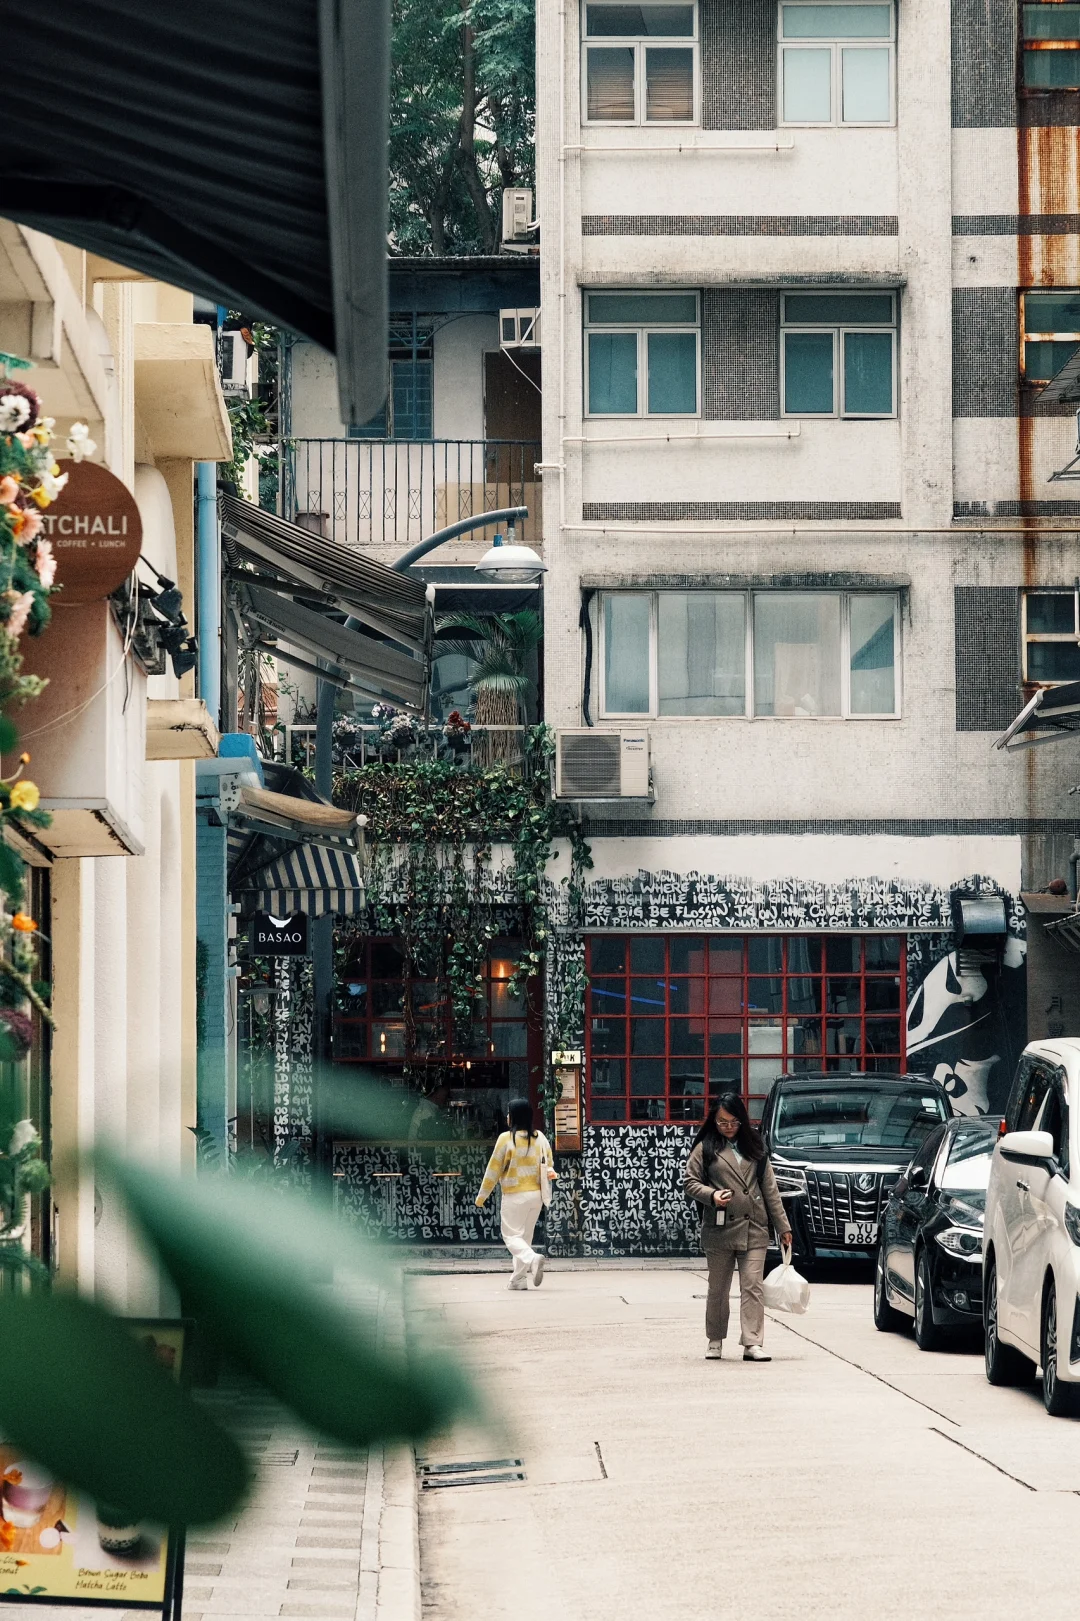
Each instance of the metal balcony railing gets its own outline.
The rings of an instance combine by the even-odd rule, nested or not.
[[[398,749],[377,726],[359,724],[352,728],[352,738],[343,746],[335,740],[334,755],[335,767],[345,771],[356,769],[378,760],[393,763],[442,758],[455,763],[462,769],[485,770],[494,765],[502,765],[517,773],[525,766],[525,727],[521,725],[490,726],[473,724],[467,740],[455,747],[446,738],[441,725],[431,724],[424,726],[419,722],[414,725],[415,741]],[[313,767],[316,728],[313,723],[284,724],[278,735],[282,740],[282,757],[288,763],[304,767]]]
[[[282,515],[313,532],[355,548],[402,552],[428,535],[463,518],[514,505],[528,505],[530,514],[518,537],[536,546],[540,539],[540,480],[535,468],[542,450],[538,442],[498,440],[397,441],[350,439],[290,439],[279,445]]]

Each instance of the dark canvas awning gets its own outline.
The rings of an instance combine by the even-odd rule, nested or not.
[[[269,647],[276,656],[303,669],[316,669],[317,659],[330,664],[330,678],[376,701],[420,712],[426,705],[433,631],[432,611],[423,582],[310,532],[226,492],[220,496],[223,541],[235,611],[251,644]],[[332,616],[346,615],[362,623],[360,631]]]
[[[1080,682],[1073,682],[1050,688],[1042,688],[1037,691],[1002,735],[995,740],[994,747],[1013,751],[1076,736],[1080,729]]]
[[[20,68],[6,76],[0,150],[0,215],[310,338],[337,355],[343,420],[363,424],[382,407],[386,372],[386,235],[389,0],[217,0],[169,6],[158,0],[52,0],[45,25],[31,6],[3,7],[4,59]]]
[[[242,789],[239,805],[229,813],[227,864],[230,894],[240,903],[245,916],[260,910],[281,916],[303,911],[315,917],[330,912],[353,916],[364,904],[359,818],[330,805],[299,770],[280,764],[263,762],[266,790]]]

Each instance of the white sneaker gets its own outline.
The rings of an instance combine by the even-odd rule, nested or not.
[[[744,1348],[743,1355],[743,1360],[755,1362],[770,1362],[771,1358],[760,1345],[752,1345]]]
[[[539,1254],[529,1269],[534,1287],[538,1287],[542,1284],[545,1264],[545,1257]]]
[[[519,1278],[512,1278],[507,1285],[507,1288],[512,1291],[518,1292],[527,1290],[528,1285],[526,1276]]]
[[[716,1359],[718,1360],[722,1358],[722,1348],[723,1342],[720,1340],[709,1340],[705,1355],[706,1359]]]

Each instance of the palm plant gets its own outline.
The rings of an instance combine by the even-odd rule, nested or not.
[[[525,706],[535,684],[527,668],[529,656],[537,647],[542,637],[542,616],[531,608],[512,612],[487,614],[455,614],[441,618],[438,629],[463,632],[461,640],[440,643],[443,650],[461,653],[473,663],[467,681],[475,699],[473,724],[479,731],[473,742],[473,762],[483,765],[520,759],[521,748],[513,730],[526,722]]]

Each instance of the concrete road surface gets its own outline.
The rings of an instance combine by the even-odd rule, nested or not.
[[[800,1616],[850,1621],[980,1621],[1075,1614],[1080,1592],[1080,1423],[1046,1417],[1036,1387],[1008,1391],[987,1387],[978,1353],[920,1353],[910,1336],[875,1332],[867,1279],[816,1283],[807,1316],[770,1316],[765,1337],[772,1364],[747,1364],[733,1344],[720,1363],[704,1361],[704,1272],[629,1265],[561,1271],[555,1262],[539,1291],[508,1292],[504,1275],[454,1273],[413,1279],[412,1320],[416,1330],[459,1337],[470,1365],[509,1428],[502,1435],[460,1430],[428,1446],[421,1465],[521,1458],[525,1480],[421,1490],[420,1535],[425,1621],[787,1621]]]

